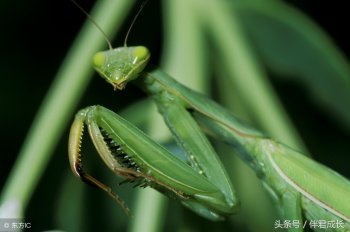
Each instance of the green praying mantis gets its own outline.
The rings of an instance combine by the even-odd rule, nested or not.
[[[141,187],[149,186],[180,202],[198,214],[210,220],[219,221],[238,211],[239,202],[225,169],[205,133],[232,146],[239,155],[256,173],[274,200],[283,219],[303,221],[304,217],[308,220],[342,221],[342,227],[336,231],[350,231],[350,182],[339,174],[281,143],[269,138],[262,133],[243,123],[224,108],[207,97],[184,86],[158,68],[145,67],[150,59],[150,51],[144,46],[129,47],[125,46],[96,53],[93,58],[93,66],[100,75],[117,90],[123,90],[131,80],[152,97],[179,146],[184,150],[187,157],[186,163],[179,159],[175,155],[153,140],[132,124],[113,112],[101,106],[90,106],[78,112],[71,127],[69,139],[69,161],[73,173],[85,182],[102,189],[118,202],[128,215],[130,212],[123,200],[107,185],[85,172],[82,166],[80,147],[85,126],[98,153],[109,169],[116,174],[125,178],[125,182],[132,182]],[[290,230],[303,231],[302,226]]]

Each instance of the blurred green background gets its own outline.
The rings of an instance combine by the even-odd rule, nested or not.
[[[344,1],[323,2],[312,0],[268,1],[248,1],[247,7],[242,1],[232,0],[232,11],[236,10],[247,45],[256,58],[274,89],[307,148],[314,158],[345,176],[350,177],[350,155],[348,142],[350,137],[349,65],[346,60],[350,54],[349,35],[346,30],[349,19]],[[2,189],[32,122],[51,85],[56,73],[86,18],[70,1],[56,1],[29,0],[25,1],[0,1],[1,43],[1,83],[0,87],[1,117],[1,148],[0,185]],[[68,125],[56,146],[25,212],[25,216],[33,225],[33,231],[51,230],[55,229],[70,231],[129,231],[132,223],[123,213],[114,202],[98,190],[85,186],[74,177],[70,171],[67,156]],[[150,0],[139,17],[129,37],[128,45],[146,45],[152,53],[152,63],[156,65],[161,64],[170,71],[181,67],[172,66],[171,57],[177,55],[166,51],[173,49],[169,38],[176,40],[171,31],[175,27],[167,17],[172,8],[162,1]],[[264,218],[254,220],[254,214],[244,213],[222,223],[214,223],[206,221],[188,211],[175,201],[169,201],[158,226],[162,231],[252,231],[272,227],[271,223],[259,228]],[[199,34],[201,38],[198,43],[188,40],[188,44],[193,43],[206,50],[194,54],[190,50],[183,52],[183,56],[198,57],[207,68],[201,70],[212,79],[207,79],[192,87],[212,95],[216,99],[227,103],[227,96],[235,91],[224,89],[226,79],[219,77],[226,75],[230,70],[221,67],[220,54],[214,33],[207,29],[208,24],[198,24],[203,31]],[[117,112],[146,95],[130,84],[124,92],[116,93],[95,74],[85,92],[80,93],[79,102],[74,111],[89,105],[100,104]],[[275,2],[287,3],[305,16],[317,23],[320,28],[301,26],[304,21],[295,21],[295,31],[281,23],[279,16],[255,9],[265,9],[276,10]],[[114,184],[114,176],[107,170],[92,149],[86,149],[88,166],[94,174]],[[240,105],[240,95],[233,93],[238,99],[231,99],[236,107],[236,113],[260,128],[264,128],[252,109]],[[137,0],[132,8],[125,13],[127,16],[113,43],[114,47],[122,44],[127,30],[141,3]],[[117,187],[132,209],[135,205],[134,190],[126,186]],[[252,205],[244,201],[242,207],[251,207],[250,212],[257,211],[258,215],[270,213],[271,207]],[[247,183],[240,177],[236,180],[237,188],[250,189],[259,182]],[[177,33],[183,36],[189,33],[185,28],[181,14],[178,15],[179,24]],[[89,12],[94,1],[80,0],[79,4]],[[330,36],[325,39],[317,37],[320,29]],[[314,29],[318,33],[300,34],[310,28]],[[72,114],[66,119],[68,124],[74,118]],[[341,55],[334,51],[335,46],[339,50]],[[148,217],[147,210],[144,215],[146,222]],[[27,164],[28,171],[32,168],[31,164]],[[198,13],[189,11],[189,15]],[[314,52],[312,45],[318,48]],[[45,144],[45,135],[41,142]],[[286,15],[287,20],[294,20]],[[55,123],[54,115],[51,123]],[[22,183],[26,182],[25,175]]]

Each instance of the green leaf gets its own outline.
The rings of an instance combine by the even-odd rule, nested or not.
[[[258,1],[245,1],[237,5],[237,9],[240,14],[246,30],[263,61],[269,69],[281,76],[291,78],[295,81],[302,83],[313,98],[321,107],[333,116],[350,130],[350,69],[348,61],[322,29],[318,26],[309,18],[294,8],[278,1],[269,1],[262,3]]]

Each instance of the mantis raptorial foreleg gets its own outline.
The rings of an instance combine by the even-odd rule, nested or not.
[[[164,148],[152,140],[130,123],[126,121],[114,113],[100,106],[93,106],[80,111],[77,115],[72,127],[70,136],[69,155],[71,166],[75,174],[87,182],[101,188],[118,201],[121,206],[128,212],[128,210],[124,203],[102,183],[94,178],[83,172],[82,168],[80,151],[79,147],[83,129],[83,122],[88,126],[90,136],[98,152],[105,163],[116,174],[124,177],[128,180],[136,180],[143,186],[150,186],[168,195],[179,199],[187,206],[203,216],[213,220],[219,220],[236,211],[237,205],[235,201],[235,197],[227,181],[229,192],[225,192],[225,187],[211,181],[206,175],[212,178],[216,170],[220,170],[219,174],[224,173],[223,169],[214,169],[207,172],[202,170],[196,171],[188,165],[179,160]],[[194,158],[192,159],[194,166],[200,167],[205,166],[205,163],[201,163]],[[204,146],[211,146],[208,142],[204,140]],[[189,132],[193,127],[189,125]]]

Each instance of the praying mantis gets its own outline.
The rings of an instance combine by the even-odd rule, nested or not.
[[[350,182],[332,170],[308,158],[291,148],[266,136],[261,132],[243,123],[224,108],[205,96],[190,89],[179,83],[158,68],[150,68],[146,67],[150,59],[150,53],[146,47],[142,46],[129,47],[125,46],[96,53],[93,59],[93,66],[100,75],[117,90],[123,90],[130,80],[147,92],[156,102],[158,109],[176,140],[187,156],[187,163],[183,162],[132,124],[111,111],[101,106],[90,106],[78,112],[71,127],[69,139],[69,160],[73,173],[84,181],[103,190],[118,202],[127,214],[131,214],[123,200],[106,185],[83,170],[80,149],[83,132],[85,126],[100,157],[111,171],[120,176],[124,177],[126,182],[131,182],[144,187],[149,186],[180,202],[184,205],[205,218],[216,221],[222,220],[239,210],[239,202],[225,169],[205,133],[232,146],[243,160],[255,171],[274,200],[283,219],[303,221],[303,215],[308,220],[342,221],[344,226],[336,231],[350,231]],[[302,226],[290,230],[303,231]]]

